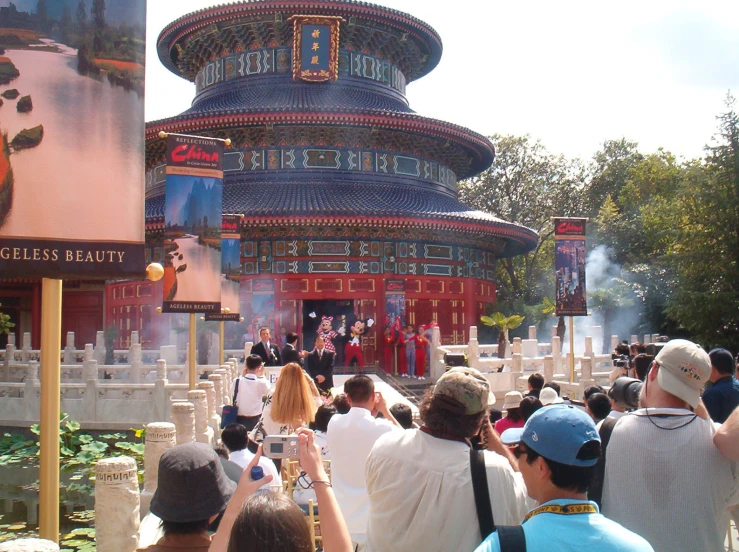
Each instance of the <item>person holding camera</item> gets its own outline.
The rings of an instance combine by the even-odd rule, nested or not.
[[[246,358],[243,375],[235,381],[232,395],[234,403],[238,408],[237,422],[250,431],[256,426],[260,419],[264,403],[264,398],[270,391],[269,381],[264,377],[264,364],[262,358],[258,355],[251,355]]]
[[[739,477],[736,464],[723,457],[713,443],[715,428],[711,421],[698,416],[693,410],[700,407],[700,391],[712,371],[708,354],[698,345],[686,340],[676,339],[665,344],[653,361],[641,391],[639,409],[620,418],[613,429],[607,451],[603,497],[603,511],[606,516],[647,539],[657,552],[679,550],[722,551],[728,522],[728,508],[739,502]]]

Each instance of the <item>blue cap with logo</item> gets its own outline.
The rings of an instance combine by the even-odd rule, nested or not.
[[[594,466],[598,458],[582,459],[577,458],[578,453],[584,444],[594,440],[600,443],[600,438],[593,420],[586,413],[572,405],[554,404],[542,408],[533,413],[523,428],[511,428],[502,433],[501,439],[505,445],[513,445],[522,442],[529,448],[545,458],[566,465],[584,467]]]

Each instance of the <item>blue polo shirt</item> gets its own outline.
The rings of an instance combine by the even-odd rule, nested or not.
[[[654,552],[653,548],[645,539],[598,513],[565,515],[550,513],[538,513],[523,524],[527,552],[571,551],[576,552],[591,551],[606,552]],[[497,533],[493,533],[477,548],[476,552],[501,552]],[[582,503],[582,500],[556,499],[541,505],[564,505]],[[597,509],[595,502],[589,502]]]
[[[727,376],[717,381],[708,389],[703,393],[702,398],[712,420],[717,423],[724,423],[728,417],[739,404],[739,382],[735,377]]]

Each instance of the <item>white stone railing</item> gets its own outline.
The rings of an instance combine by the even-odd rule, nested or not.
[[[595,383],[608,385],[614,367],[611,354],[596,354],[595,351],[601,349],[600,344],[591,336],[584,337],[583,355],[575,355],[575,380],[571,383],[569,369],[569,353],[563,354],[559,336],[553,335],[550,343],[539,343],[536,336],[536,328],[530,325],[528,339],[514,338],[512,343],[507,344],[505,358],[498,358],[498,345],[479,344],[477,340],[477,327],[472,326],[469,333],[470,339],[466,345],[439,345],[439,328],[432,328],[432,342],[430,355],[432,379],[437,380],[445,371],[444,355],[448,353],[456,354],[463,353],[467,358],[467,364],[481,371],[489,381],[498,399],[511,390],[526,390],[528,377],[536,371],[544,375],[545,381],[554,381],[560,384],[564,392],[575,398],[581,397],[583,389]],[[644,338],[644,343],[651,343],[657,340],[658,335],[646,334]],[[611,336],[611,351],[619,342],[618,336]],[[630,342],[638,341],[638,337],[632,334]],[[601,328],[593,327],[596,333]]]
[[[63,380],[61,384],[61,410],[86,428],[99,429],[127,429],[133,426],[140,426],[154,421],[171,419],[172,406],[178,402],[189,400],[187,381],[173,382],[168,379],[168,368],[165,360],[159,360],[154,368],[155,378],[152,382],[133,382],[100,379],[100,369],[94,358],[73,369],[80,371],[81,381],[72,382]],[[0,382],[0,419],[4,425],[22,427],[38,422],[40,409],[39,362],[31,361],[26,365],[13,365],[16,376],[21,368],[26,369],[21,381]],[[230,403],[230,389],[235,378],[240,374],[239,361],[233,358],[221,366],[205,367],[211,373],[206,380],[198,380],[196,386],[206,394],[206,415],[205,424],[212,429],[211,434],[217,433],[222,405]]]

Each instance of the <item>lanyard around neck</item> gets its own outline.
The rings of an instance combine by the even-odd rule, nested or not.
[[[524,523],[538,514],[547,513],[562,515],[589,514],[597,514],[598,510],[596,506],[588,502],[584,503],[578,503],[566,505],[560,505],[554,504],[541,506],[533,510],[526,515],[524,519]]]

